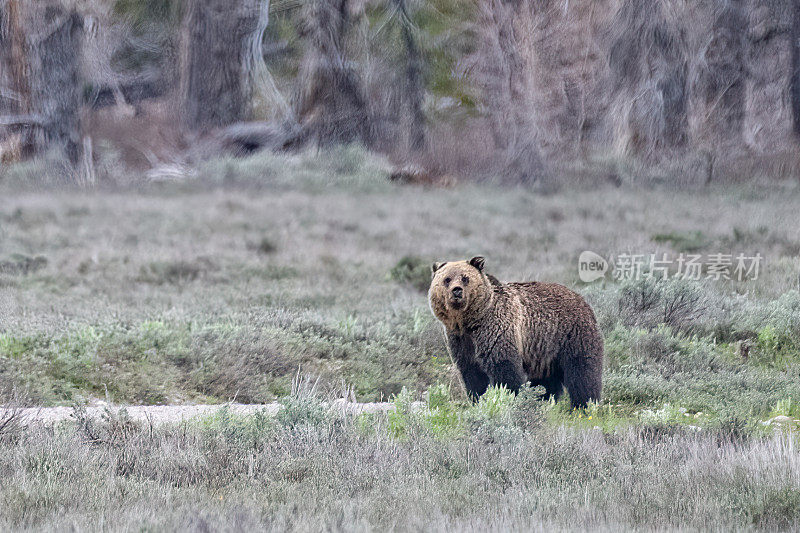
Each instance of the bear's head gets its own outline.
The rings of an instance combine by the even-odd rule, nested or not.
[[[452,329],[460,328],[467,322],[481,313],[486,307],[492,296],[492,289],[490,281],[484,273],[484,257],[478,256],[467,261],[445,262],[437,262],[432,265],[432,279],[429,291],[429,301],[432,312],[447,328]]]

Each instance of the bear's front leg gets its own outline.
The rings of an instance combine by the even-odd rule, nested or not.
[[[486,391],[489,383],[489,378],[475,359],[475,350],[473,342],[469,335],[458,335],[450,332],[447,336],[451,355],[462,377],[467,394],[470,399],[473,403],[478,401],[479,397]]]
[[[478,402],[480,396],[484,394],[488,387],[490,381],[488,377],[477,363],[471,362],[457,362],[457,366],[461,374],[469,399],[474,403]]]
[[[518,393],[520,388],[527,382],[527,376],[523,370],[521,362],[508,359],[493,361],[489,363],[487,370],[490,386],[503,386],[516,394]]]
[[[519,390],[527,381],[528,377],[523,367],[522,358],[512,337],[508,335],[504,335],[492,343],[482,351],[480,358],[485,371],[489,378],[489,386],[503,386],[517,394]]]

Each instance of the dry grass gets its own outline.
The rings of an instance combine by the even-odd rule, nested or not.
[[[423,390],[438,381],[455,383],[441,335],[427,308],[424,290],[426,265],[434,260],[486,254],[489,271],[506,280],[544,279],[563,282],[586,293],[596,307],[608,338],[617,327],[622,335],[607,339],[622,359],[611,358],[608,393],[619,398],[659,375],[657,388],[640,391],[645,404],[676,397],[680,389],[743,374],[762,391],[742,405],[764,404],[760,412],[792,392],[790,369],[777,370],[771,386],[758,365],[741,367],[727,356],[729,344],[756,335],[773,320],[767,310],[774,304],[791,313],[792,297],[776,305],[782,294],[797,288],[798,227],[794,215],[798,193],[789,187],[779,194],[744,188],[698,194],[622,189],[576,190],[545,196],[530,191],[468,186],[445,190],[400,187],[386,182],[386,167],[354,148],[312,156],[258,156],[243,160],[218,160],[200,168],[193,183],[154,184],[138,192],[9,192],[1,211],[0,261],[13,267],[0,271],[0,348],[3,382],[28,389],[38,403],[57,404],[107,397],[116,402],[268,401],[288,393],[291,376],[300,367],[334,383],[344,378],[362,401],[386,398],[406,386]],[[622,253],[762,253],[766,262],[760,279],[749,283],[717,282],[684,291],[678,286],[655,286],[660,302],[635,310],[635,288],[613,284],[584,287],[577,281],[577,256],[585,249],[607,256]],[[623,363],[641,328],[654,330],[662,323],[673,330],[667,337],[702,336],[701,348],[683,347],[690,353],[706,350],[722,362],[726,373],[705,375],[675,388],[661,376],[672,371],[647,368],[644,382]],[[6,188],[38,172],[35,167],[17,167],[5,175]],[[796,339],[791,321],[775,323],[781,335]],[[723,398],[736,397],[734,386]]]
[[[116,409],[94,421],[78,408],[75,424],[0,431],[0,522],[1,529],[134,529],[401,530],[681,528],[796,528],[800,496],[795,421],[773,436],[773,417],[800,418],[800,325],[798,191],[789,184],[778,190],[744,187],[688,192],[623,188],[563,191],[545,196],[532,190],[463,186],[442,190],[389,184],[387,165],[352,147],[329,152],[210,161],[190,179],[145,185],[133,175],[119,183],[139,183],[136,188],[54,189],[58,172],[44,160],[0,172],[0,261],[13,266],[0,272],[0,401],[11,401],[13,389],[26,391],[26,404],[79,404],[102,398],[117,403],[262,402],[280,398],[284,405],[278,416],[219,414],[176,427],[140,424]],[[466,407],[423,290],[427,262],[485,254],[489,271],[504,280],[557,280],[581,291],[593,305],[606,338],[605,400],[585,411],[571,412],[566,403],[542,404],[527,392],[515,402],[498,391],[478,407]],[[576,257],[586,249],[601,253],[762,253],[766,263],[757,281],[692,284],[579,283]],[[343,395],[363,401],[397,396],[395,413],[354,417],[329,408],[320,398]],[[292,387],[298,368],[314,376],[311,382]],[[408,408],[426,392],[427,409]]]
[[[800,479],[796,438],[782,434],[756,440],[734,440],[720,433],[701,433],[663,425],[645,425],[608,433],[593,429],[519,425],[537,413],[521,411],[517,403],[494,409],[474,409],[466,429],[442,435],[439,419],[408,418],[403,435],[397,436],[398,419],[381,416],[356,418],[331,411],[312,396],[291,401],[283,417],[237,417],[223,410],[211,417],[178,426],[140,426],[127,421],[124,412],[110,412],[102,419],[48,429],[34,428],[9,441],[0,438],[0,472],[6,482],[0,485],[0,527],[6,530],[94,529],[100,526],[113,531],[149,529],[197,531],[255,529],[274,531],[343,530],[420,530],[453,531],[498,529],[511,531],[592,529],[793,529],[799,525]]]

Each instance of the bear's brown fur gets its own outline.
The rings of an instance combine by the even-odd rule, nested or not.
[[[534,282],[520,283],[502,283],[484,272],[484,257],[475,257],[468,261],[433,263],[429,300],[432,312],[444,326],[450,353],[463,378],[469,396],[475,401],[491,385],[503,385],[515,392],[529,380],[532,386],[544,385],[547,395],[558,399],[566,385],[573,407],[584,407],[589,400],[600,401],[602,383],[603,341],[593,311],[580,295],[559,284]]]

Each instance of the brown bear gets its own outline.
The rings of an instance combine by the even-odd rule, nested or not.
[[[474,402],[492,385],[503,385],[515,393],[529,380],[532,386],[544,385],[547,397],[558,399],[566,385],[573,407],[585,407],[589,400],[599,401],[602,387],[603,341],[593,311],[581,296],[560,284],[535,282],[517,283],[502,283],[484,272],[484,258],[479,256],[466,261],[433,263],[429,298],[431,310],[444,327],[450,353],[462,376],[468,394]]]

